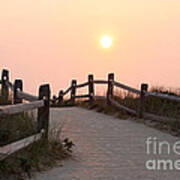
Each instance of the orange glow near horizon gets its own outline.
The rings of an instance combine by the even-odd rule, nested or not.
[[[147,83],[150,85],[162,85],[168,87],[179,87],[180,57],[180,1],[174,0],[129,0],[123,1],[113,0],[109,1],[99,0],[80,0],[76,1],[72,0],[14,0],[1,1],[0,12],[0,69],[5,68],[10,70],[12,79],[21,78],[24,80],[24,87],[26,91],[36,93],[39,85],[45,82],[49,82],[53,93],[57,94],[59,90],[68,87],[72,79],[77,79],[79,83],[86,81],[88,74],[94,74],[94,78],[103,79],[107,79],[108,72],[114,72],[116,80],[134,87],[139,87],[141,83]],[[99,42],[103,32],[112,38],[112,46],[104,50]]]

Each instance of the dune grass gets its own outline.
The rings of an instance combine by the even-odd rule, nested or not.
[[[0,179],[14,179],[12,180],[30,178],[35,172],[39,171],[43,171],[48,169],[57,165],[62,167],[61,160],[71,157],[71,154],[68,153],[64,148],[64,147],[61,142],[59,137],[60,131],[56,132],[56,134],[54,134],[54,130],[50,132],[53,133],[53,137],[48,140],[44,138],[37,142],[32,143],[32,144],[25,148],[13,154],[7,158],[1,161],[0,162]]]
[[[12,179],[14,180],[19,179],[23,179],[27,177],[31,178],[30,177],[33,172],[45,170],[51,167],[55,166],[62,160],[71,157],[71,154],[67,152],[62,144],[62,141],[60,137],[61,133],[61,126],[56,126],[56,129],[50,129],[49,135],[49,139],[42,138],[42,139],[29,145],[29,146],[11,155],[7,158],[1,161],[0,162],[0,179]],[[33,118],[29,116],[30,115],[26,114],[20,114],[3,119],[3,122],[0,120],[3,124],[4,121],[3,129],[0,125],[0,138],[1,146],[7,144],[26,137],[35,133],[36,131],[36,124]]]
[[[33,172],[45,170],[56,165],[63,159],[71,157],[71,154],[67,152],[62,144],[62,141],[60,137],[61,133],[61,126],[56,126],[56,130],[52,129],[49,132],[49,140],[43,138],[37,142],[35,142],[15,153],[9,156],[5,159],[0,161],[0,179],[4,180],[9,179],[17,180],[24,179],[28,177],[30,178]],[[11,115],[3,117],[0,117],[0,147],[5,145],[27,137],[36,133],[37,133],[37,122],[35,119],[34,113],[26,112],[14,115]],[[10,99],[8,104],[12,104]]]
[[[180,103],[173,101],[165,99],[149,96],[148,95],[145,99],[145,111],[151,113],[161,116],[163,116],[171,118],[178,118],[180,114],[180,110],[179,112],[180,107]],[[140,99],[138,95],[135,95],[132,93],[127,92],[123,91],[115,91],[114,98],[116,100],[121,104],[126,106],[130,108],[138,111],[139,106],[140,102]],[[174,90],[174,91],[161,87],[154,87],[150,89],[150,92],[157,92],[169,95],[178,96],[176,97],[180,96],[178,92],[179,91]]]
[[[9,115],[5,117],[1,117],[0,120],[0,146],[2,146],[26,137],[36,133],[37,131],[37,124],[32,114],[28,113],[22,113],[14,115]]]
[[[135,121],[146,123],[149,125],[162,130],[167,130],[176,134],[180,135],[180,103],[168,100],[155,97],[148,96],[145,100],[145,112],[151,113],[157,115],[170,118],[168,119],[170,120],[162,122],[159,122],[155,120],[147,119],[139,119],[133,115],[123,110],[118,109],[114,106],[110,105],[108,105],[106,99],[96,100],[95,101],[91,103],[82,101],[77,101],[78,106],[85,108],[90,109],[110,115],[112,115],[121,119],[127,119],[132,118],[137,120]],[[138,111],[140,102],[140,100],[139,96],[129,92],[122,90],[118,91],[120,90],[115,89],[114,93],[114,97],[113,97],[116,101],[125,106],[135,110]],[[175,89],[167,89],[163,87],[154,87],[149,90],[152,92],[159,92],[165,94],[176,96],[180,96],[179,91]]]

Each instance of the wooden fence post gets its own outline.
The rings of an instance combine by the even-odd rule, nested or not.
[[[139,110],[138,117],[141,118],[143,117],[143,112],[145,108],[144,106],[145,104],[145,93],[147,92],[148,88],[148,84],[143,84],[145,83],[141,84],[141,90],[140,97],[140,101]]]
[[[50,101],[50,89],[49,84],[44,85],[40,86],[39,91],[39,99],[42,100],[43,98],[45,105],[43,107],[39,108],[38,109],[38,132],[42,132],[41,131],[43,128],[45,131],[45,138],[48,138],[48,134],[49,122],[49,117]]]
[[[14,99],[13,97],[14,101],[14,104],[22,103],[22,99],[18,97],[18,92],[17,94],[18,90],[23,91],[23,83],[21,79],[16,79],[14,83]]]
[[[76,88],[77,81],[76,80],[72,80],[72,82],[71,87],[72,85],[71,94],[71,102],[74,103],[75,102]]]
[[[56,95],[53,95],[52,99],[51,103],[52,101],[52,106],[56,106],[56,102],[57,100]]]
[[[9,93],[9,88],[7,84],[5,83],[9,81],[9,71],[4,69],[3,68],[1,80],[2,82],[1,92],[2,98],[2,104],[7,104],[8,103]]]
[[[113,97],[113,93],[114,85],[113,86],[114,82],[114,73],[110,73],[109,75],[108,73],[108,84],[107,97],[107,104],[111,104],[109,98],[112,97]]]
[[[92,101],[94,100],[94,81],[93,83],[94,79],[93,75],[88,75],[88,80],[89,86],[88,84],[89,94],[89,100]]]
[[[61,106],[63,102],[63,90],[60,90],[59,93],[58,101],[58,105]]]

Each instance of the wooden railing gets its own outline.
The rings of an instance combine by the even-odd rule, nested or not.
[[[48,84],[47,84],[40,86],[39,91],[39,96],[34,96],[30,94],[23,92],[23,83],[21,79],[16,79],[13,85],[9,80],[9,71],[4,69],[2,72],[2,76],[0,81],[1,85],[1,92],[2,102],[0,103],[4,104],[0,106],[0,118],[4,116],[15,114],[34,109],[38,109],[38,115],[37,119],[38,123],[37,129],[37,133],[31,136],[12,143],[4,146],[0,146],[0,160],[1,160],[7,157],[11,154],[29,145],[33,142],[40,140],[41,137],[48,138],[49,115],[50,89]],[[13,94],[13,96],[12,100],[13,100],[12,104],[8,104],[9,100],[9,90],[11,90]],[[29,102],[23,103],[23,99],[27,101]]]
[[[77,84],[77,80],[72,80],[71,86],[66,89],[65,91],[61,90],[59,91],[59,95],[56,99],[54,96],[53,102],[56,103],[60,106],[62,105],[64,100],[64,96],[70,93],[70,99],[69,99],[65,101],[70,101],[71,103],[75,103],[76,98],[88,98],[90,102],[96,99],[105,99],[107,100],[107,104],[115,106],[119,109],[126,111],[131,114],[135,115],[140,118],[149,118],[158,121],[165,121],[169,119],[169,118],[145,112],[145,99],[147,96],[151,96],[164,99],[180,102],[180,97],[173,96],[160,93],[148,92],[148,84],[141,84],[141,89],[137,89],[133,88],[121,83],[114,80],[114,75],[115,74],[111,73],[109,74],[108,75],[108,80],[94,80],[94,79],[93,75],[89,75],[88,78],[88,82],[85,82],[81,84]],[[113,98],[114,96],[114,87],[126,90],[129,92],[134,93],[140,96],[139,101],[139,106],[137,110],[132,109],[121,104]],[[94,92],[94,85],[96,84],[100,84],[107,85],[107,90],[106,97],[104,96],[96,96]],[[88,94],[76,95],[76,89],[85,87],[88,86]]]
[[[57,99],[55,96],[51,101],[50,96],[50,89],[48,84],[40,86],[39,91],[39,95],[35,96],[28,93],[23,92],[23,83],[21,79],[16,79],[13,85],[9,80],[9,70],[3,70],[2,77],[0,81],[1,87],[1,95],[3,98],[1,103],[5,104],[0,106],[0,118],[11,114],[15,114],[34,109],[38,109],[38,124],[37,133],[32,136],[26,138],[2,147],[0,147],[0,160],[6,158],[7,156],[28,145],[35,141],[37,141],[43,136],[48,139],[49,114],[50,102],[55,104],[57,103],[60,108],[65,100],[64,96],[70,93],[70,98],[67,100],[73,104],[75,104],[77,98],[88,98],[89,102],[92,102],[97,99],[106,99],[108,105],[112,105],[129,113],[135,115],[140,118],[150,118],[159,121],[164,121],[169,119],[166,117],[159,116],[149,113],[145,112],[145,97],[150,96],[180,102],[180,97],[173,96],[167,95],[160,93],[148,92],[148,84],[141,84],[141,88],[140,90],[133,88],[121,83],[114,80],[114,74],[112,73],[108,74],[108,80],[94,80],[93,74],[88,76],[88,81],[78,85],[76,80],[72,80],[71,85],[64,91],[60,90]],[[114,87],[123,89],[129,92],[134,93],[140,96],[139,101],[139,106],[138,111],[125,106],[116,101],[114,97]],[[107,85],[107,91],[106,96],[99,96],[95,95],[94,85]],[[86,94],[77,95],[77,89],[84,87],[88,87],[88,93]],[[11,90],[13,94],[13,101],[11,105],[8,104],[9,98],[9,90]],[[27,103],[23,103],[23,99],[29,102]]]

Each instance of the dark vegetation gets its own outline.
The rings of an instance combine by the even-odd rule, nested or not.
[[[129,113],[123,110],[118,109],[114,106],[112,105],[108,105],[106,99],[96,100],[90,103],[87,101],[77,101],[78,106],[92,110],[96,110],[95,111],[104,113],[108,115],[112,115],[121,119],[128,119],[130,118],[136,120],[137,122],[141,122],[153,127],[172,133],[174,135],[180,135],[180,103],[173,101],[165,99],[149,96],[147,96],[145,102],[145,112],[151,113],[157,115],[165,117],[168,117],[169,119],[168,121],[160,122],[155,120],[149,119],[140,119]],[[114,96],[113,98],[116,100],[121,104],[125,106],[138,111],[140,101],[139,96],[135,95],[131,93],[127,93],[126,91],[115,91]],[[157,88],[153,88],[149,91],[154,92],[159,92],[164,94],[176,96],[180,96],[179,92],[176,90],[168,90],[164,88],[160,87],[155,87]]]
[[[60,139],[61,128],[57,131],[51,131],[53,137],[48,140],[43,138],[39,141],[34,143],[12,155],[0,162],[0,179],[8,179],[12,177],[12,179],[23,179],[28,176],[30,177],[32,172],[44,170],[57,164],[59,164],[59,160],[66,158],[71,156],[69,152],[65,150]],[[75,104],[65,99],[61,107],[70,107],[75,105],[92,110],[114,116],[121,119],[129,119],[146,124],[152,127],[166,131],[178,136],[180,135],[180,119],[179,121],[180,113],[180,103],[168,100],[155,97],[148,96],[145,100],[145,111],[151,113],[161,116],[168,117],[169,121],[159,122],[155,120],[147,119],[140,119],[130,114],[123,110],[120,110],[113,106],[107,103],[106,99],[96,100],[89,102],[88,100],[84,101],[77,100]],[[23,113],[15,115],[0,118],[0,146],[7,144],[31,135],[35,133],[37,128],[37,124],[34,117],[32,113]],[[139,96],[133,94],[126,91],[119,91],[115,90],[114,96],[113,98],[123,105],[130,108],[138,111],[140,101]],[[165,94],[176,96],[180,96],[179,92],[176,90],[170,90],[163,88],[157,88],[157,87],[150,90],[152,92],[159,92]],[[59,104],[54,104],[53,107],[59,107]],[[7,104],[11,104],[11,100],[9,100]],[[1,95],[0,97],[0,103],[1,101]]]
[[[21,114],[14,115],[10,115],[5,117],[1,117],[0,120],[0,146],[5,145],[23,138],[27,137],[36,133],[37,125],[36,121],[35,121],[32,113],[19,113]]]
[[[13,154],[7,158],[1,161],[0,162],[0,179],[4,180],[7,179],[14,179],[12,180],[20,179],[24,179],[28,177],[30,178],[32,173],[38,171],[46,170],[51,167],[58,165],[62,166],[60,163],[61,160],[71,156],[68,152],[64,150],[64,148],[62,144],[59,140],[51,140],[41,139],[40,141],[36,142],[21,150],[16,153]]]
[[[64,147],[60,138],[61,130],[62,127],[56,127],[56,130],[51,129],[49,135],[50,139],[43,138],[39,141],[35,142],[21,150],[9,156],[5,159],[0,161],[0,179],[4,180],[9,179],[17,180],[15,179],[21,180],[31,176],[32,172],[45,170],[56,165],[61,165],[60,162],[63,159],[71,157],[71,153],[68,152]],[[0,147],[5,145],[16,141],[32,135],[37,133],[37,123],[34,116],[34,113],[25,112],[19,114],[6,116],[4,117],[0,117]],[[7,104],[11,104],[11,99],[6,103]],[[0,96],[0,101],[1,103],[2,96]]]

